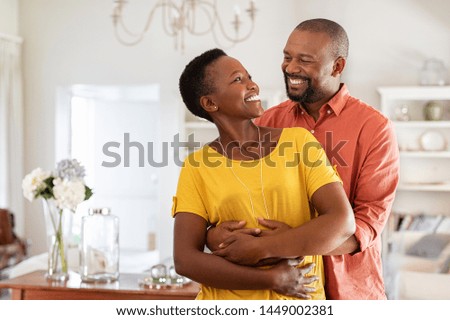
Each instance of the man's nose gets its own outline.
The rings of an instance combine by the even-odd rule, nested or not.
[[[283,66],[284,70],[283,71],[289,74],[293,74],[302,72],[301,71],[301,67],[296,63],[294,62],[284,63]]]

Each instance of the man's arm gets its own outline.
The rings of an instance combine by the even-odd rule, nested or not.
[[[289,226],[281,222],[272,220],[263,219],[259,219],[259,223],[263,226],[269,228],[266,230],[260,231],[259,236],[270,236],[277,233],[286,231],[291,228]],[[359,245],[354,235],[352,235],[341,245],[335,249],[330,252],[322,255],[340,255],[350,253],[356,253],[359,249]]]
[[[399,178],[399,153],[396,136],[391,123],[388,121],[380,124],[366,135],[370,135],[370,146],[367,150],[367,154],[354,187],[354,196],[350,201],[353,206],[353,210],[355,215],[356,227],[355,237],[359,245],[359,250],[363,251],[367,248],[376,245],[388,219],[392,207]]]
[[[312,196],[311,200],[319,215],[319,216],[300,226],[273,235],[269,237],[255,237],[251,235],[239,233],[235,233],[222,243],[221,248],[214,251],[214,254],[224,257],[228,260],[236,263],[248,265],[254,265],[265,259],[274,258],[293,258],[308,255],[319,255],[328,253],[340,246],[354,233],[355,227],[355,223],[353,213],[342,186],[339,182],[333,182],[325,185],[319,188]]]
[[[260,218],[258,220],[260,225],[266,227],[266,231],[259,228],[245,228],[245,221],[227,221],[217,226],[213,226],[208,229],[207,236],[207,247],[212,251],[218,250],[220,247],[225,245],[224,243],[234,232],[263,237],[264,236],[272,236],[278,233],[283,232],[291,228],[291,227],[282,222]],[[325,255],[341,255],[359,252],[359,244],[353,234],[343,243],[338,247],[330,252],[322,254]]]

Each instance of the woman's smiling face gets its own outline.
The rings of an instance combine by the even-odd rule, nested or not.
[[[236,118],[252,119],[261,116],[264,111],[259,96],[259,87],[252,79],[247,71],[238,60],[228,56],[221,57],[207,68],[206,77],[213,85],[213,92],[208,95],[221,113]]]

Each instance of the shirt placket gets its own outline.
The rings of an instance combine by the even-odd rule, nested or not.
[[[325,111],[321,110],[320,113],[319,118],[316,123],[313,117],[308,114],[305,110],[301,109],[300,114],[301,118],[302,116],[306,125],[306,129],[309,130],[315,137],[318,133],[318,129],[319,131],[320,126],[333,112],[330,106],[329,107],[328,105],[323,107]]]

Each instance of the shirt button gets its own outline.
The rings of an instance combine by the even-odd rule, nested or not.
[[[312,131],[311,129],[311,133],[314,134],[315,132],[314,128]]]
[[[327,113],[330,114],[331,114],[332,111],[331,110],[327,110]]]
[[[304,113],[304,111],[301,111],[302,116]]]

